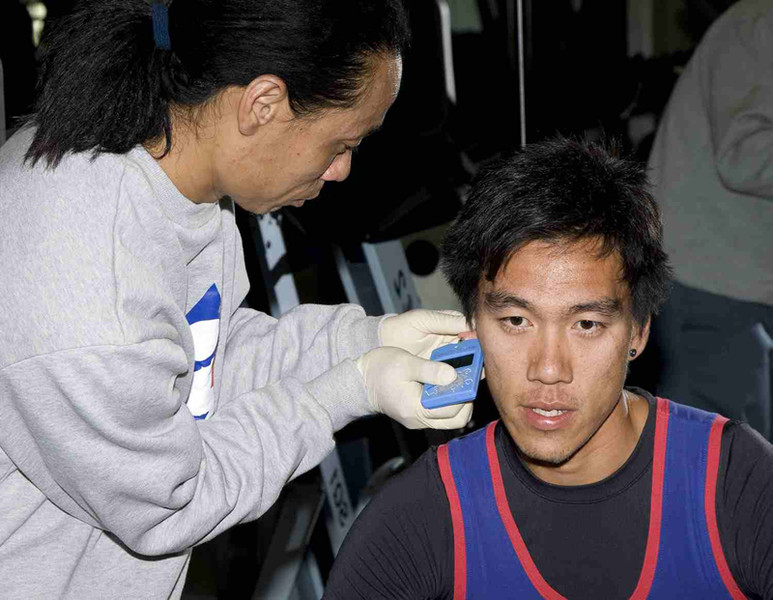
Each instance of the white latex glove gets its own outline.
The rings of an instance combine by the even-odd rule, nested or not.
[[[417,309],[386,318],[381,324],[380,335],[382,346],[391,346],[400,348],[422,358],[429,358],[433,350],[441,346],[457,341],[460,333],[464,332],[470,329],[464,317],[461,313],[452,310],[438,311],[422,309]]]
[[[374,411],[385,414],[410,429],[430,428],[435,429],[456,429],[464,427],[470,419],[473,407],[472,402],[426,410],[421,404],[422,383],[442,385],[450,384],[456,377],[456,371],[449,365],[416,357],[404,350],[394,347],[382,347],[374,349],[357,359],[356,363],[364,379],[369,403]]]

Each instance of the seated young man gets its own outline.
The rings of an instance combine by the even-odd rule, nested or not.
[[[444,270],[482,344],[488,385],[502,420],[428,452],[406,471],[394,477],[363,511],[346,540],[331,573],[324,599],[586,599],[590,600],[645,599],[773,598],[773,447],[748,426],[653,396],[641,389],[624,388],[628,364],[645,350],[651,319],[666,297],[669,271],[661,243],[661,224],[642,169],[598,145],[560,139],[534,145],[481,173],[444,246]]]

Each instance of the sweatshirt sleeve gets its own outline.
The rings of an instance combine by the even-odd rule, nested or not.
[[[187,361],[184,352],[170,340],[156,339],[130,345],[79,348],[28,359],[0,370],[0,395],[4,399],[0,432],[5,450],[23,474],[62,510],[94,526],[111,532],[133,551],[147,556],[177,552],[210,538],[234,524],[257,517],[273,504],[286,481],[317,464],[333,447],[334,422],[324,406],[336,400],[341,406],[357,407],[364,395],[363,383],[352,361],[346,360],[305,383],[291,376],[239,395],[206,421],[196,422],[183,404]],[[344,411],[339,410],[337,419],[342,422]]]
[[[706,90],[704,95],[708,102],[717,172],[725,186],[733,191],[773,200],[773,62],[769,59],[773,52],[773,10],[766,9],[724,23],[722,28],[712,32],[711,42],[706,44],[704,59]]]
[[[308,382],[321,376],[328,370],[344,361],[351,361],[379,345],[378,331],[383,317],[366,317],[362,308],[354,305],[325,306],[308,304],[299,306],[277,319],[245,307],[238,308],[230,320],[223,370],[223,387],[221,391],[221,402],[226,402],[249,390],[259,389],[286,377],[291,377],[301,382]],[[353,419],[372,412],[364,394],[347,398],[334,392],[317,397],[329,415],[335,431]],[[355,369],[352,375],[359,380],[359,372]]]

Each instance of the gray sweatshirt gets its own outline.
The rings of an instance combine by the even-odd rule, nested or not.
[[[671,259],[677,279],[685,285],[738,300],[773,305],[773,3],[769,0],[742,0],[731,7],[706,33],[676,85],[659,127],[649,161],[656,199],[661,206],[666,249]]]
[[[139,147],[126,155],[68,155],[56,170],[22,164],[32,133],[24,129],[0,148],[0,263],[5,287],[0,298],[0,596],[5,599],[178,598],[182,592],[191,546],[211,539],[232,525],[259,517],[276,500],[283,484],[319,463],[333,447],[332,432],[369,411],[363,381],[352,359],[377,346],[380,319],[367,317],[359,306],[301,306],[278,320],[240,306],[249,288],[231,202],[195,205],[180,194],[149,154]]]

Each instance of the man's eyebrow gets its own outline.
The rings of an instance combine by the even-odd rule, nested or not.
[[[615,316],[621,313],[622,309],[622,303],[619,299],[613,298],[605,298],[577,304],[569,308],[566,312],[567,315],[574,315],[587,312],[600,314],[604,316],[611,317]]]
[[[538,310],[532,303],[514,294],[499,291],[485,292],[483,301],[487,308],[495,312],[511,308],[520,308],[536,314]],[[604,316],[611,317],[618,315],[622,310],[622,303],[619,299],[613,298],[604,298],[596,300],[576,304],[568,308],[564,313],[569,316],[587,312],[600,314]]]
[[[503,310],[509,308],[521,308],[535,313],[535,308],[533,304],[526,300],[516,295],[498,291],[484,293],[484,303],[490,310],[497,311]]]

